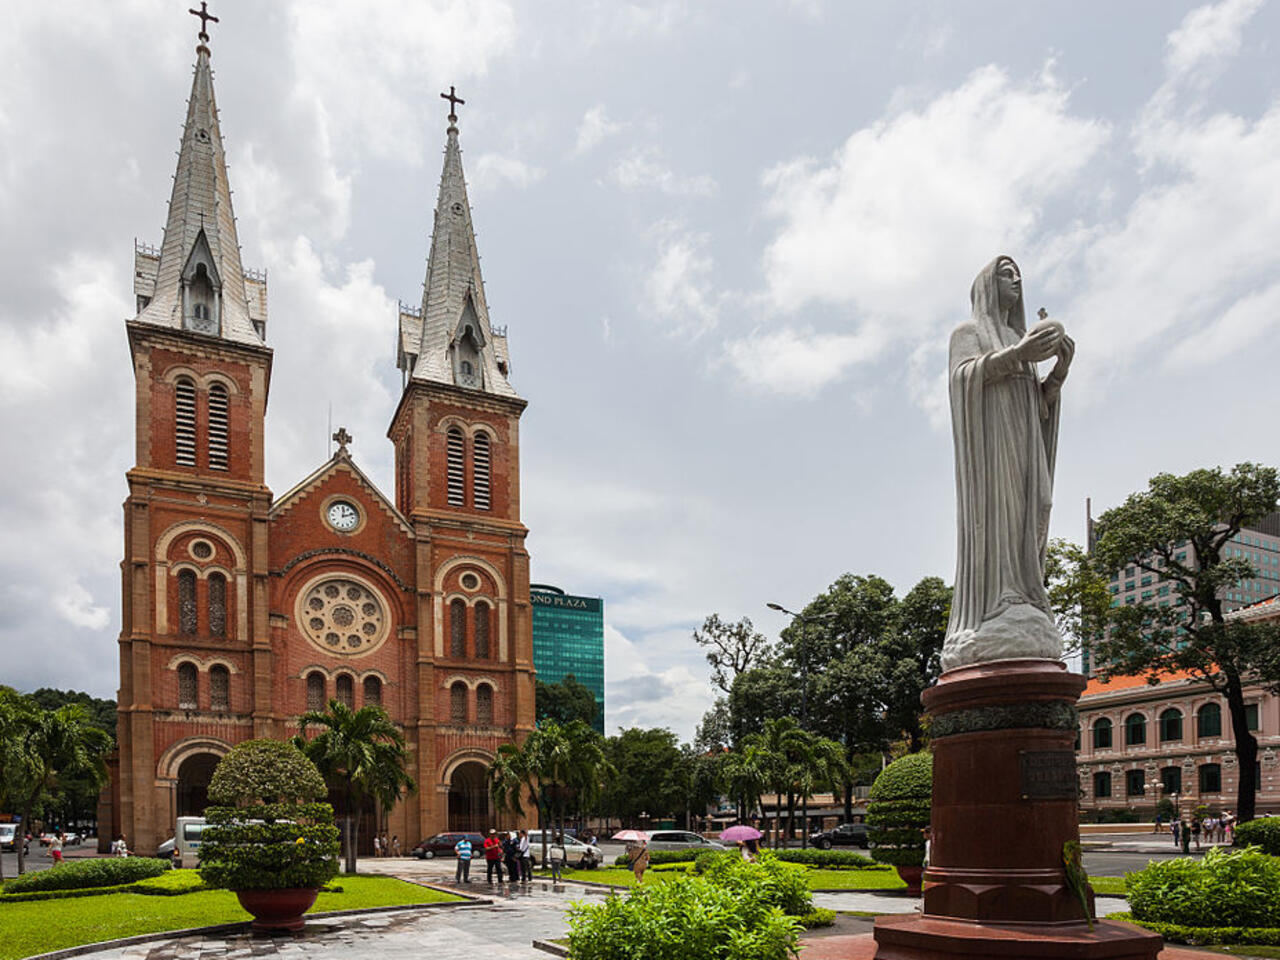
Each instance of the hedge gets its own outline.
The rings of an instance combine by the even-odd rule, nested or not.
[[[836,914],[834,910],[822,908],[814,908],[813,910],[797,918],[806,929],[812,929],[834,925]]]
[[[1242,823],[1235,827],[1233,835],[1233,845],[1240,847],[1252,845],[1260,847],[1266,854],[1280,857],[1280,818],[1271,817]]]
[[[207,885],[197,870],[179,869],[169,871],[159,876],[144,880],[135,885],[134,892],[151,895],[172,896],[187,894],[207,889]]]
[[[923,828],[929,825],[931,816],[932,776],[932,754],[922,752],[902,757],[887,766],[876,778],[869,793],[867,819],[873,858],[879,862],[896,866],[919,866],[923,864],[924,845]]]
[[[1280,927],[1199,927],[1135,919],[1130,913],[1112,913],[1107,919],[1131,922],[1157,933],[1169,940],[1190,945],[1262,945],[1273,946],[1280,945]]]
[[[78,860],[38,872],[25,873],[4,884],[4,895],[42,891],[82,889],[132,884],[145,878],[159,876],[171,867],[166,860],[142,857],[112,857]]]
[[[769,851],[781,861],[825,869],[884,869],[884,865],[878,863],[864,855],[847,850],[822,850],[811,848],[807,849],[778,849]],[[673,851],[651,851],[650,866],[680,863],[695,863],[700,859],[726,852],[738,856],[737,851],[713,851],[692,849]],[[629,857],[624,853],[616,858],[615,865],[621,867],[629,866]]]
[[[1223,927],[1255,928],[1275,922],[1280,901],[1280,859],[1269,856],[1255,846],[1235,850],[1211,848],[1202,859],[1182,858],[1153,862],[1139,872],[1126,874],[1127,894],[1131,912],[1141,922],[1156,922],[1196,928]]]
[[[0,893],[0,904],[12,902],[23,902],[65,899],[96,896],[114,893],[137,891],[137,884],[127,883],[102,887],[80,888],[61,890],[42,890],[10,894]]]

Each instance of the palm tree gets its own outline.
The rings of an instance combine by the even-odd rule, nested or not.
[[[744,742],[740,747],[723,755],[720,764],[721,779],[726,791],[737,803],[739,820],[743,820],[760,806],[760,797],[767,784],[767,757],[757,744]]]
[[[404,737],[381,706],[369,705],[355,711],[339,700],[333,698],[325,711],[310,711],[299,717],[299,732],[293,739],[294,744],[315,763],[329,786],[343,796],[346,873],[356,873],[357,862],[358,820],[355,814],[366,798],[370,797],[387,807],[415,788],[414,780],[405,769],[407,758]],[[322,728],[312,739],[307,736],[312,726]]]
[[[762,771],[766,784],[775,794],[775,803],[780,806],[784,793],[787,797],[789,813],[793,820],[795,792],[794,785],[797,768],[807,762],[810,735],[801,729],[796,721],[789,717],[776,717],[766,720],[762,732],[750,734],[743,739],[744,746],[755,747],[759,752],[762,762]],[[775,841],[781,825],[781,811],[775,805]]]
[[[827,738],[809,735],[811,739],[808,748],[808,762],[798,771],[797,784],[801,791],[802,803],[802,846],[808,847],[809,826],[808,803],[809,797],[820,788],[831,788],[833,792],[847,780],[848,768],[843,747],[839,742]]]

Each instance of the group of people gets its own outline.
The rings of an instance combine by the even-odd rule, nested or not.
[[[491,828],[484,840],[481,852],[486,864],[486,879],[488,883],[529,883],[532,878],[532,851],[528,832],[523,829],[500,834],[496,829]],[[456,857],[455,882],[470,883],[470,863],[477,852],[465,835],[454,847]],[[566,853],[563,841],[557,838],[549,845],[548,858],[553,880],[559,880],[566,858]]]
[[[397,834],[389,838],[383,832],[380,836],[376,833],[373,839],[374,853],[375,857],[398,857],[402,855],[400,842]]]
[[[1231,843],[1235,821],[1234,815],[1228,811],[1220,816],[1200,818],[1194,816],[1187,820],[1174,819],[1170,825],[1174,847],[1180,847],[1186,852],[1193,843],[1196,849],[1200,849],[1202,840],[1211,843]],[[1160,823],[1157,819],[1157,833],[1160,828]]]

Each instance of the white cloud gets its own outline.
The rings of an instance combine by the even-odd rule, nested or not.
[[[1233,56],[1239,52],[1244,28],[1250,19],[1262,5],[1263,0],[1225,0],[1219,3],[1202,6],[1189,12],[1178,27],[1167,36],[1166,65],[1171,75],[1178,76],[1203,67],[1212,61]]]
[[[797,329],[790,327],[753,334],[745,338],[727,341],[725,348],[728,361],[747,384],[776,394],[811,397],[827,384],[841,377],[848,367],[874,359],[884,346],[885,336],[880,328],[868,326],[853,334],[817,333],[810,328]]]
[[[717,325],[723,295],[715,289],[712,278],[715,263],[706,251],[707,235],[692,233],[679,224],[669,221],[658,225],[656,230],[658,253],[656,262],[645,280],[645,298],[651,314],[666,326],[671,334],[686,337],[698,337]]]
[[[1188,369],[1225,361],[1235,352],[1256,344],[1280,325],[1280,284],[1274,284],[1265,289],[1247,294],[1232,304],[1215,320],[1185,338],[1176,341],[1168,356],[1169,367],[1176,369]]]
[[[687,177],[676,174],[666,162],[660,150],[652,145],[634,149],[615,163],[610,174],[614,183],[626,190],[653,189],[672,196],[707,196],[715,193],[717,189],[716,181],[708,175],[702,175]]]
[[[494,152],[487,152],[479,155],[473,163],[469,164],[468,183],[472,193],[477,196],[494,192],[504,185],[509,185],[517,189],[524,189],[544,177],[545,171],[518,158]]]
[[[580,155],[590,151],[604,140],[625,130],[628,126],[626,122],[610,120],[607,116],[603,105],[597,104],[586,111],[579,125],[573,152]]]

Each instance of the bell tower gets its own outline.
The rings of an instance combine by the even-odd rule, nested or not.
[[[451,87],[449,121],[421,308],[400,306],[396,361],[403,378],[403,392],[388,432],[396,451],[396,505],[414,526],[417,554],[418,727],[408,733],[417,750],[420,815],[424,828],[457,829],[476,815],[474,789],[468,786],[502,741],[521,740],[534,726],[534,682],[527,532],[520,518],[519,424],[526,402],[511,385],[506,329],[490,322],[463,170],[456,110],[461,101]]]
[[[266,276],[243,269],[214,90],[206,25],[212,18],[202,4],[200,42],[161,246],[136,245],[134,283],[138,315],[125,323],[135,376],[136,450],[125,503],[118,738],[120,773],[113,820],[132,848],[153,851],[187,807],[203,807],[203,790],[216,760],[241,738],[274,733],[267,605],[267,516],[272,494],[264,484],[264,423],[273,352],[266,345]]]

